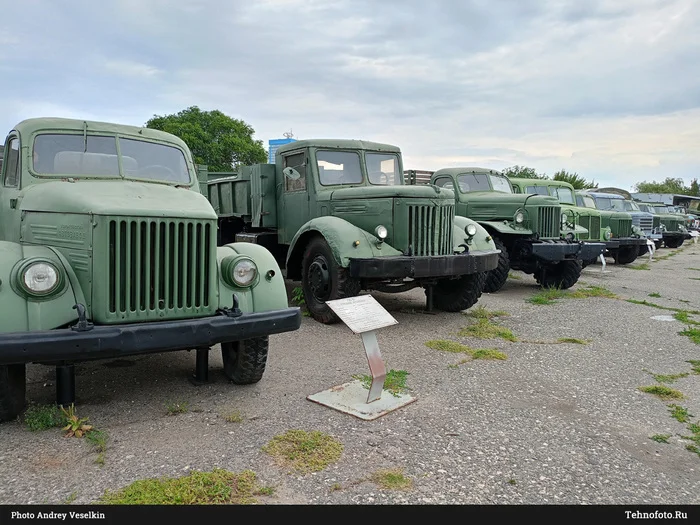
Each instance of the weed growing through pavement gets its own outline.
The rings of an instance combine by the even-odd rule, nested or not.
[[[302,473],[320,472],[340,459],[344,447],[341,443],[331,436],[318,431],[308,431],[295,429],[287,431],[284,435],[276,436],[261,449],[268,454],[281,466]]]
[[[406,391],[406,381],[409,374],[406,370],[392,370],[387,371],[382,389],[391,393],[394,397],[398,397]],[[353,375],[352,378],[355,379],[360,380],[364,388],[369,390],[371,386],[372,377],[368,375]]]

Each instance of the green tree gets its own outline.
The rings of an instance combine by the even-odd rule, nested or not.
[[[691,188],[686,188],[684,179],[667,177],[664,181],[660,182],[653,181],[651,182],[644,181],[637,184],[636,187],[637,192],[644,193],[665,193],[690,194]],[[696,182],[696,187],[697,185],[697,179]]]
[[[218,110],[202,111],[196,106],[192,106],[177,113],[163,116],[155,115],[146,122],[146,127],[168,132],[181,138],[189,147],[197,164],[207,164],[210,171],[228,171],[238,166],[266,162],[267,156],[261,140],[253,140],[254,129],[244,121],[232,118]]]
[[[543,173],[539,175],[534,168],[523,166],[516,165],[503,169],[502,171],[503,174],[510,178],[540,179],[550,179],[547,175]]]
[[[571,173],[564,170],[560,170],[553,175],[553,180],[566,182],[572,185],[576,189],[591,189],[599,187],[594,181],[588,181],[577,173],[575,172]]]

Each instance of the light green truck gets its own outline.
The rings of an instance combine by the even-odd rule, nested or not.
[[[471,308],[481,296],[487,272],[497,266],[499,253],[489,233],[473,220],[455,216],[454,192],[434,186],[417,187],[404,185],[401,149],[393,145],[357,140],[314,139],[297,141],[277,148],[275,163],[240,167],[236,172],[210,173],[202,166],[200,172],[202,183],[219,218],[219,243],[246,241],[264,246],[274,253],[288,280],[301,282],[305,304],[313,318],[323,323],[333,323],[339,319],[325,302],[359,294],[362,289],[396,293],[419,287],[425,288],[427,307],[453,312]]]
[[[6,137],[0,191],[0,421],[14,419],[25,406],[26,363],[56,365],[56,397],[61,406],[74,402],[74,362],[178,350],[197,349],[196,380],[206,381],[208,348],[220,342],[225,373],[236,384],[259,382],[265,369],[270,335],[298,329],[302,318],[298,308],[289,308],[281,270],[268,250],[250,243],[236,243],[217,247],[217,215],[200,191],[192,156],[186,145],[174,135],[143,128],[80,120],[40,118],[19,122]]]

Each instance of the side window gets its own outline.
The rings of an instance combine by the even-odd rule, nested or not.
[[[451,177],[439,177],[437,178],[436,178],[433,184],[437,186],[452,190],[454,189],[454,185],[452,180]]]
[[[285,191],[291,192],[296,191],[306,191],[306,173],[305,154],[303,153],[290,155],[284,158],[284,169],[283,171],[285,179]]]
[[[19,179],[19,138],[13,138],[10,142],[9,146],[4,153],[4,162],[6,169],[4,180],[3,182],[4,186],[11,187],[16,187]]]

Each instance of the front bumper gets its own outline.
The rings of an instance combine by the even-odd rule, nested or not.
[[[663,238],[665,239],[682,238],[686,240],[691,238],[691,236],[689,232],[673,231],[675,232],[664,232],[663,234]]]
[[[235,317],[222,314],[210,317],[171,321],[149,322],[119,325],[96,325],[85,331],[77,331],[71,328],[29,332],[0,333],[0,365],[37,362],[48,363],[63,361],[79,361],[209,347],[222,342],[230,342],[296,330],[301,325],[301,313],[298,307],[254,313],[244,313]]]
[[[558,262],[566,260],[591,260],[595,259],[605,251],[606,247],[605,243],[599,242],[585,242],[545,241],[543,242],[535,242],[530,245],[532,255],[544,261],[551,262]]]
[[[439,256],[393,256],[370,258],[351,258],[348,270],[351,277],[362,279],[432,278],[465,275],[489,271],[497,267],[500,250],[490,250],[486,251],[472,251],[462,254]]]
[[[653,241],[660,241],[663,239],[663,235],[660,233],[654,233],[650,231],[645,231],[644,234],[647,238]]]
[[[620,247],[637,246],[635,247],[644,246],[647,244],[647,239],[641,238],[630,237],[628,238],[619,238],[613,239],[609,241],[605,241],[606,249],[607,251],[619,249]]]

